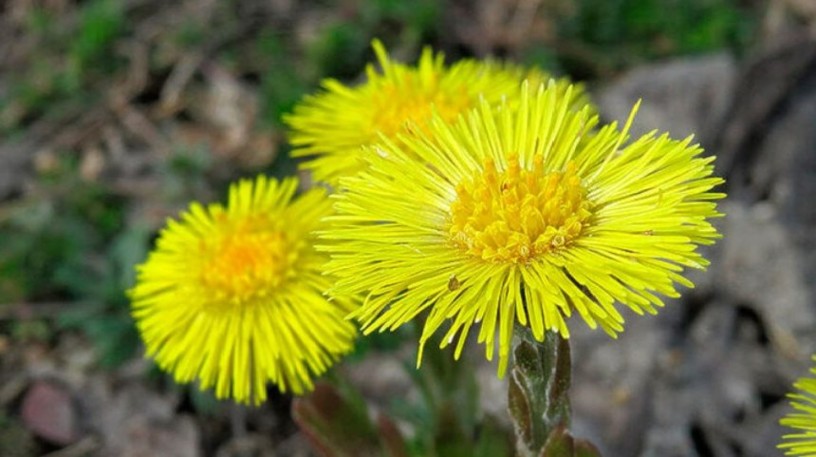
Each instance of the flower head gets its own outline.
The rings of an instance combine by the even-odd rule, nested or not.
[[[375,39],[372,45],[379,61],[381,73],[371,64],[366,69],[367,81],[356,87],[348,87],[333,79],[324,80],[322,93],[306,97],[285,120],[291,128],[292,155],[296,157],[310,156],[303,166],[311,170],[315,179],[335,183],[339,177],[353,174],[362,169],[365,163],[363,147],[377,143],[381,135],[393,140],[406,131],[408,125],[421,130],[425,130],[434,114],[446,121],[453,121],[460,115],[475,107],[482,98],[492,105],[500,102],[504,96],[517,94],[519,85],[525,77],[535,81],[547,80],[550,76],[538,70],[494,62],[464,59],[446,68],[442,53],[434,53],[426,47],[415,67],[392,61],[381,43]],[[589,102],[580,86],[572,92],[573,103],[582,104]],[[565,90],[569,83],[565,78],[559,82],[560,89]]]
[[[154,251],[138,269],[137,283],[130,293],[133,315],[149,354],[162,369],[172,372],[177,382],[186,383],[198,379],[202,389],[214,387],[217,398],[231,397],[240,402],[261,403],[266,397],[265,383],[272,381],[283,391],[301,393],[312,388],[311,378],[326,371],[338,356],[351,350],[356,329],[343,318],[352,308],[352,304],[340,298],[330,301],[322,294],[332,282],[321,272],[327,257],[314,251],[311,232],[325,227],[321,219],[332,212],[323,190],[314,189],[293,200],[297,179],[274,180],[260,176],[253,181],[243,180],[231,186],[227,206],[216,203],[206,207],[194,202],[179,220],[171,220],[161,232]]]
[[[785,450],[785,455],[798,456],[816,456],[816,378],[801,378],[793,386],[798,392],[787,395],[791,400],[791,406],[796,411],[790,413],[780,420],[780,425],[793,429],[796,433],[787,434],[782,437],[782,442],[778,447]],[[816,375],[816,368],[812,368],[810,373]]]
[[[714,201],[724,196],[710,191],[723,180],[712,175],[714,157],[701,157],[702,150],[688,139],[680,141],[650,134],[625,145],[631,117],[622,131],[614,124],[593,131],[597,118],[588,107],[575,111],[570,92],[551,85],[519,89],[517,108],[493,107],[486,101],[453,125],[436,115],[425,134],[401,136],[399,141],[384,141],[365,156],[370,164],[360,175],[341,180],[341,191],[336,194],[337,225],[323,236],[335,243],[324,248],[333,256],[326,269],[339,276],[335,291],[366,294],[364,304],[353,313],[367,332],[396,329],[425,310],[429,311],[419,346],[447,322],[442,348],[458,339],[455,354],[458,358],[471,327],[480,323],[478,341],[486,345],[487,359],[492,359],[497,333],[500,376],[506,368],[514,325],[529,326],[539,342],[547,330],[570,336],[566,320],[575,312],[592,328],[599,326],[612,336],[623,330],[624,319],[616,307],[617,302],[639,313],[654,313],[663,303],[659,295],[677,298],[676,284],[692,286],[681,274],[685,268],[705,268],[708,263],[697,251],[698,245],[711,244],[719,236],[708,219],[719,216]]]

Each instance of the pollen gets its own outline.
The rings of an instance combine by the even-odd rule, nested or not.
[[[224,232],[227,234],[212,240],[202,241],[200,245],[201,267],[199,277],[201,286],[212,291],[212,304],[218,306],[238,306],[252,303],[266,297],[280,287],[286,280],[294,275],[294,264],[297,259],[297,249],[293,249],[284,232],[258,220],[243,220]]]
[[[545,172],[542,155],[535,156],[530,170],[522,168],[517,155],[510,155],[506,170],[499,171],[493,159],[485,159],[482,172],[459,183],[456,189],[457,196],[450,209],[449,240],[467,254],[490,262],[513,263],[527,263],[541,256],[566,248],[581,236],[591,217],[590,205],[574,164],[570,161],[562,171]]]

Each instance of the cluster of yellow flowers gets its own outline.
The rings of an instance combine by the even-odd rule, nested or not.
[[[297,394],[310,390],[312,381],[352,347],[358,323],[364,333],[395,329],[427,312],[419,348],[443,326],[442,348],[456,341],[457,359],[474,324],[489,360],[498,349],[498,372],[507,369],[514,326],[527,326],[540,341],[549,330],[569,337],[567,321],[573,313],[612,336],[623,330],[624,320],[616,305],[652,314],[664,304],[660,296],[677,297],[676,285],[693,286],[682,274],[686,268],[705,268],[708,263],[696,250],[719,237],[709,220],[719,216],[715,202],[724,195],[711,190],[723,181],[713,175],[713,160],[689,139],[677,140],[654,132],[633,140],[628,134],[637,106],[622,129],[615,123],[602,126],[582,87],[535,70],[493,61],[462,60],[447,67],[441,55],[426,49],[415,66],[392,61],[380,43],[373,44],[379,63],[367,69],[367,81],[353,88],[329,79],[318,94],[305,98],[287,118],[295,157],[307,157],[301,166],[334,191],[329,199],[321,188],[312,189],[293,200],[297,184],[295,179],[242,181],[232,186],[227,204],[195,205],[161,232],[155,250],[139,268],[137,285],[131,291],[133,314],[151,357],[180,382],[199,381],[202,388],[214,387],[217,396],[251,404],[264,401],[267,381]]]

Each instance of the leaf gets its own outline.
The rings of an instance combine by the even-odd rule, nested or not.
[[[481,420],[478,395],[478,384],[474,375],[475,370],[466,357],[453,361],[453,350],[449,347],[445,349],[426,351],[421,369],[406,368],[420,391],[426,420],[418,425],[417,436],[424,440],[425,454],[446,457],[472,457],[477,454],[479,446],[485,449],[495,449],[493,453],[481,454],[490,456],[511,455],[511,434],[506,430],[501,430],[497,423],[489,424]],[[428,345],[438,345],[439,340],[431,340]]]
[[[508,407],[518,439],[528,447],[533,441],[532,435],[533,431],[531,409],[527,394],[524,390],[524,382],[514,369],[509,380],[508,393]]]
[[[310,395],[294,399],[292,406],[292,417],[317,451],[326,457],[358,457],[363,456],[404,457],[408,456],[404,442],[395,425],[387,419],[379,418],[377,427],[372,423],[365,404],[357,394],[349,389],[340,390],[325,382],[316,383],[315,389]]]
[[[405,441],[394,422],[387,416],[380,414],[378,417],[377,424],[380,434],[380,439],[381,439],[387,455],[391,457],[408,457],[407,447]]]
[[[135,282],[135,270],[134,266],[143,261],[147,256],[150,232],[146,227],[138,226],[128,228],[117,236],[112,242],[109,252],[109,256],[118,275],[116,279],[119,285],[123,290],[132,287]]]
[[[492,416],[485,416],[481,422],[478,432],[478,439],[474,447],[472,457],[509,457],[514,455],[514,448],[511,436],[503,425]]]
[[[554,428],[547,439],[546,443],[540,454],[540,457],[573,457],[575,452],[574,445],[574,440],[563,425],[560,425]]]
[[[187,393],[196,414],[204,416],[214,416],[219,410],[221,403],[215,396],[213,390],[202,390],[195,386],[191,385],[186,387]]]
[[[575,439],[575,450],[574,457],[601,457],[601,454],[597,447],[588,441],[583,439]]]
[[[564,426],[557,426],[551,433],[547,440],[545,447],[540,453],[540,457],[601,457],[597,448],[586,440],[573,438]]]

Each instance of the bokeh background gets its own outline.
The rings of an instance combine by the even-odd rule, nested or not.
[[[448,59],[494,56],[542,68],[586,83],[605,120],[623,119],[636,99],[644,99],[634,133],[658,128],[680,138],[693,133],[710,154],[718,155],[717,171],[728,180],[720,227],[725,238],[708,252],[713,264],[707,273],[692,273],[697,286],[653,318],[627,317],[627,331],[616,341],[574,325],[574,432],[594,441],[607,456],[771,456],[782,430],[776,422],[788,409],[784,396],[795,378],[805,375],[816,346],[816,1],[810,0],[258,0],[3,0],[0,4],[0,456],[199,456],[313,456],[289,415],[291,398],[275,394],[262,408],[238,411],[197,390],[178,386],[143,358],[124,292],[134,281],[134,265],[144,259],[160,226],[191,202],[222,199],[229,181],[261,173],[282,177],[295,173],[280,116],[327,76],[355,84],[373,57],[369,41],[378,36],[397,59],[413,62],[424,44],[445,52]],[[365,339],[338,371],[364,394],[371,407],[422,420],[410,403],[417,390],[405,368],[413,363],[414,347],[398,335]],[[483,363],[477,370],[482,412],[506,421],[504,384],[495,378],[495,367]]]

